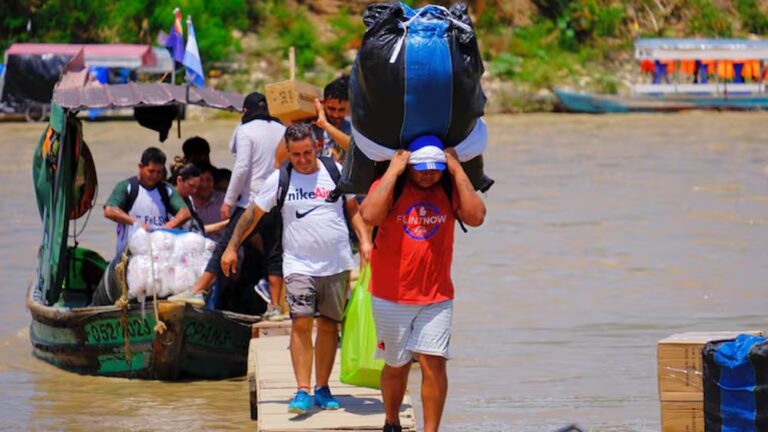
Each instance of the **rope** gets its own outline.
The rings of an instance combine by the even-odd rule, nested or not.
[[[121,308],[121,315],[119,321],[123,329],[125,359],[128,365],[131,365],[131,350],[128,329],[128,291],[127,284],[125,281],[126,266],[128,258],[124,251],[120,260],[115,266],[115,275],[118,281],[121,281],[122,296],[115,302],[115,306]]]
[[[160,320],[159,316],[157,294],[157,290],[158,282],[155,274],[154,261],[154,253],[153,255],[151,236],[149,235],[147,236],[148,242],[148,250],[150,258],[151,271],[153,283],[153,306],[156,323],[154,331],[159,334],[163,334],[167,328],[165,324]]]

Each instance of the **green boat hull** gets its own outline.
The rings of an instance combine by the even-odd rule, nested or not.
[[[31,312],[30,338],[35,356],[61,369],[87,375],[161,380],[222,379],[246,375],[247,352],[253,324],[259,320],[258,316],[243,315],[222,311],[211,311],[185,304],[162,301],[158,302],[159,317],[166,329],[161,334],[155,331],[156,321],[152,303],[147,303],[144,314],[139,304],[130,304],[126,312],[114,306],[66,309],[44,306],[35,299],[31,288],[27,304]]]

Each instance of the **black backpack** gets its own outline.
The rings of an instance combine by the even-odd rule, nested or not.
[[[132,177],[129,181],[128,192],[129,192],[127,201],[123,203],[120,207],[125,213],[129,213],[138,196],[140,184],[139,183],[138,177]],[[159,193],[166,212],[166,218],[173,214],[170,199],[168,188],[170,187],[166,182],[162,181],[157,184],[156,187]]]
[[[279,170],[279,175],[277,195],[277,202],[276,207],[279,212],[282,209],[289,189],[291,172],[292,172],[293,168],[290,161],[285,161],[281,166]],[[335,161],[329,157],[318,157],[337,187],[341,179],[341,174],[339,171]],[[331,200],[330,195],[326,200],[326,202],[334,202],[338,199]],[[346,202],[346,196],[340,195],[344,203]]]

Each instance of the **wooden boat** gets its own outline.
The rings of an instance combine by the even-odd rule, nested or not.
[[[82,374],[132,378],[168,380],[193,379],[219,379],[246,375],[248,347],[252,332],[251,327],[261,317],[193,307],[188,304],[158,301],[159,318],[166,328],[161,334],[155,331],[156,322],[151,301],[143,313],[139,304],[130,304],[124,309],[114,306],[68,308],[64,306],[45,306],[35,285],[30,287],[27,304],[32,316],[30,335],[34,356],[63,369]]]
[[[30,338],[35,356],[60,368],[82,374],[164,380],[227,378],[246,374],[248,349],[252,325],[260,320],[260,316],[199,308],[160,300],[148,302],[143,310],[140,304],[128,302],[127,297],[113,306],[88,307],[91,291],[103,273],[107,263],[92,251],[68,245],[70,221],[76,217],[73,212],[77,206],[76,185],[81,184],[76,165],[88,148],[83,143],[82,125],[77,113],[90,108],[181,107],[187,104],[237,111],[242,107],[243,96],[206,89],[189,88],[162,83],[144,84],[101,85],[90,82],[81,51],[66,67],[54,91],[49,125],[38,146],[34,168],[36,193],[43,225],[43,240],[40,248],[37,276],[28,291],[27,304],[32,316]],[[166,122],[158,130],[167,132],[171,122]]]
[[[573,91],[560,88],[554,90],[562,108],[566,111],[588,113],[662,112],[690,110],[759,110],[768,109],[768,91],[764,79],[767,71],[763,62],[768,58],[768,41],[758,41],[734,39],[639,39],[635,44],[635,58],[647,73],[643,79],[638,78],[631,87],[629,95],[612,95]]]

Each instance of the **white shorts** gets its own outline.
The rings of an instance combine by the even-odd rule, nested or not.
[[[387,365],[394,367],[401,367],[412,361],[414,357],[420,354],[435,355],[449,359],[449,345],[451,332],[452,312],[453,301],[447,301],[426,305],[413,305],[401,304],[373,297],[372,302],[373,312],[376,324],[378,343],[376,358],[384,360]]]

